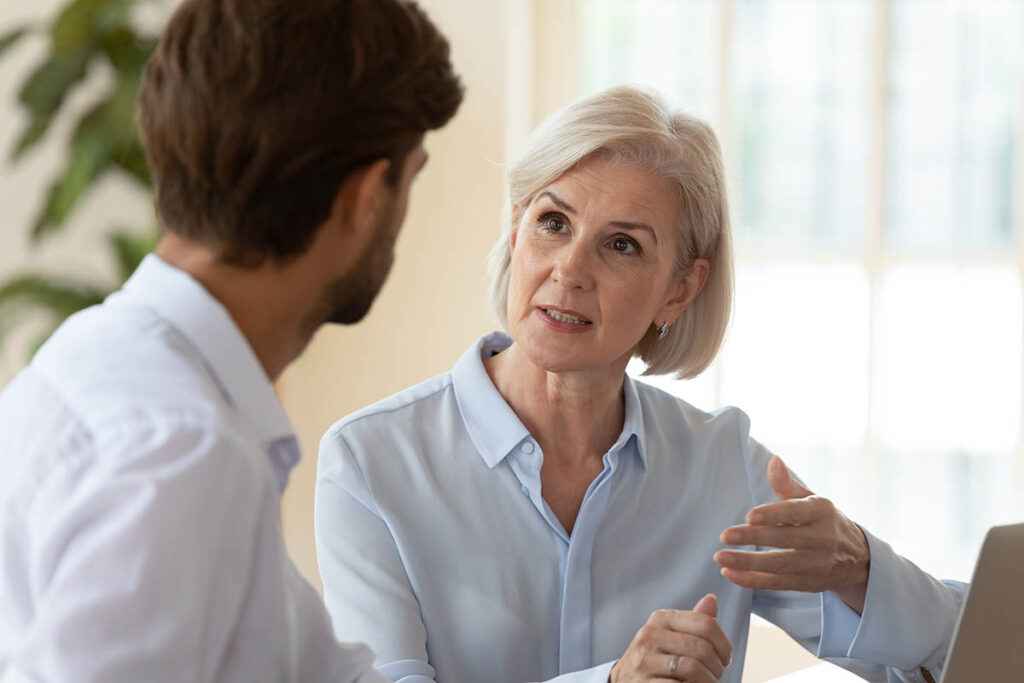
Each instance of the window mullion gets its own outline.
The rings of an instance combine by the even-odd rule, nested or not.
[[[736,148],[735,143],[733,81],[732,46],[735,11],[735,0],[717,0],[718,29],[715,60],[717,64],[718,73],[716,99],[716,119],[714,123],[722,149],[728,185],[730,214],[733,239],[734,260],[739,260],[736,221],[741,214],[739,205],[738,176],[735,170],[738,166],[738,160],[734,159],[732,152]],[[724,384],[722,366],[721,361],[714,366],[714,399],[716,407],[722,405]]]
[[[868,357],[867,365],[869,389],[862,465],[860,469],[860,489],[871,497],[867,508],[873,515],[879,513],[884,502],[885,476],[882,448],[878,434],[878,384],[875,370],[878,350],[878,338],[877,329],[881,280],[885,263],[885,233],[888,220],[888,182],[890,158],[889,119],[889,82],[891,66],[892,9],[890,0],[872,0],[869,59],[870,63],[869,127],[870,133],[870,147],[867,160],[866,202],[867,218],[864,251],[864,265],[868,278],[869,294]]]
[[[1013,203],[1014,233],[1017,256],[1019,286],[1024,287],[1024,129],[1016,135],[1015,157],[1016,161],[1016,189]],[[1016,518],[1024,517],[1024,417],[1021,416],[1015,453],[1016,487]],[[1022,59],[1018,68],[1017,96],[1018,98],[1017,117],[1024,117],[1024,59]],[[1020,381],[1021,401],[1024,402],[1024,364],[1022,364]],[[1024,339],[1024,329],[1022,329],[1022,339]]]

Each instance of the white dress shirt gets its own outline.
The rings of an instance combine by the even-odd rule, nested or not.
[[[317,547],[326,600],[338,638],[365,640],[375,650],[380,673],[402,683],[516,683],[554,679],[562,683],[606,683],[610,669],[654,609],[690,609],[709,591],[719,595],[719,621],[734,645],[733,661],[721,681],[740,682],[751,612],[778,624],[810,651],[874,681],[924,681],[916,669],[923,664],[938,676],[950,640],[965,586],[937,582],[868,533],[872,558],[865,610],[860,617],[835,595],[745,590],[725,580],[712,558],[724,528],[741,523],[751,506],[778,500],[765,478],[770,452],[749,437],[747,416],[733,408],[707,414],[658,389],[625,378],[625,427],[603,459],[605,467],[587,491],[570,536],[541,496],[541,448],[489,380],[481,360],[512,343],[504,334],[492,334],[472,345],[451,371],[338,421],[322,439],[315,508]]]
[[[0,682],[278,682],[323,681],[368,683],[383,680],[370,668],[373,655],[365,646],[339,646],[320,598],[287,557],[279,525],[280,494],[299,453],[296,437],[255,355],[227,311],[190,276],[149,255],[120,293],[68,320],[0,396]]]

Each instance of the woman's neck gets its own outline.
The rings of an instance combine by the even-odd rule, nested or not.
[[[624,400],[622,391],[624,368],[610,367],[596,371],[562,372],[549,372],[532,364],[514,344],[503,352],[484,361],[485,368],[495,386],[543,449],[545,454],[545,464],[551,464],[548,457],[558,459],[558,465],[569,466],[591,462],[595,456],[600,459],[614,443],[621,432],[624,421]]]

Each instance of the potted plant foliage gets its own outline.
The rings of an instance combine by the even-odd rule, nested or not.
[[[156,44],[157,37],[139,29],[132,16],[141,0],[73,0],[64,5],[52,20],[41,26],[22,26],[0,37],[0,57],[25,36],[39,32],[48,38],[49,50],[20,86],[17,104],[28,113],[28,122],[9,151],[11,162],[15,164],[46,137],[52,123],[63,110],[69,93],[81,85],[97,62],[105,62],[115,76],[92,108],[78,114],[69,140],[63,167],[50,182],[42,208],[29,227],[33,244],[58,235],[79,203],[105,174],[118,173],[151,192],[151,183],[135,124],[135,106],[141,73]],[[123,283],[155,243],[156,229],[143,232],[111,228],[105,234],[118,268],[110,283],[89,282],[43,272],[23,272],[0,284],[0,345],[7,333],[30,317],[46,317],[45,331],[32,347],[33,352],[65,318],[79,310],[99,302]]]

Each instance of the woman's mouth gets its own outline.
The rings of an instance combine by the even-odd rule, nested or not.
[[[558,322],[584,326],[593,324],[590,321],[575,315],[558,311],[551,309],[541,308],[541,311],[549,317]]]

